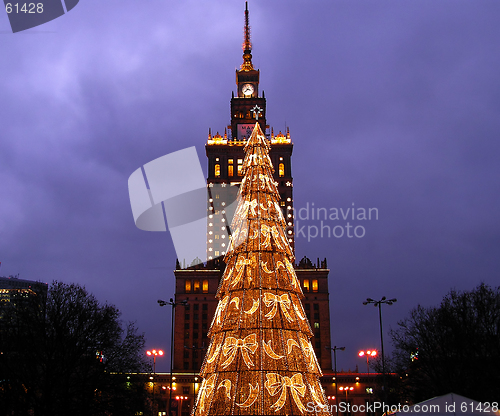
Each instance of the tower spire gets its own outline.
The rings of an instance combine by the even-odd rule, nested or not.
[[[241,66],[241,70],[253,70],[252,57],[251,51],[250,30],[249,21],[248,0],[245,3],[245,21],[244,32],[243,55],[243,63]]]

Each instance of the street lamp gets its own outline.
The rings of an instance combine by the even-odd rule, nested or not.
[[[188,396],[176,396],[175,400],[176,399],[178,402],[180,399],[180,406],[178,406],[178,410],[179,410],[178,414],[181,414],[182,412],[182,402],[183,400],[187,400],[188,398]]]
[[[173,349],[174,329],[174,325],[175,307],[179,305],[186,306],[188,302],[184,300],[180,302],[174,302],[173,298],[170,298],[169,302],[162,300],[157,300],[160,307],[168,305],[172,306],[171,323],[171,334],[170,357],[170,388],[169,403],[168,407],[169,411],[169,415],[171,414],[172,392],[173,365]]]
[[[153,358],[153,405],[156,410],[155,397],[155,384],[156,372],[155,368],[156,362],[156,357],[159,356],[163,356],[164,352],[161,350],[152,349],[154,350],[150,350],[146,351],[146,355],[154,357]]]
[[[334,362],[335,382],[335,394],[336,412],[337,416],[338,416],[338,398],[337,383],[337,368],[336,355],[336,351],[339,350],[344,351],[346,347],[336,347],[338,346],[331,347],[325,346],[325,349],[334,351]]]
[[[359,351],[358,356],[361,357],[365,356],[366,357],[367,367],[367,372],[369,375],[369,359],[370,357],[374,357],[377,355],[377,351],[375,350],[369,350],[365,351],[361,350],[363,351]]]
[[[339,387],[340,392],[341,391],[345,391],[346,399],[346,405],[348,400],[347,398],[347,395],[349,391],[353,391],[355,389],[352,387],[341,387],[343,386]]]
[[[386,396],[385,387],[385,364],[384,347],[383,340],[382,319],[382,315],[381,308],[382,304],[392,305],[394,303],[398,300],[395,298],[387,300],[385,296],[378,301],[376,301],[370,298],[367,298],[363,305],[374,304],[374,306],[379,308],[379,314],[380,330],[381,342],[382,362],[383,384],[382,388],[384,392],[384,396]]]

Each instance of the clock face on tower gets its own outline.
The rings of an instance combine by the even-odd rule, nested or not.
[[[245,96],[251,96],[254,92],[254,88],[252,84],[244,84],[242,87],[242,92],[244,95]]]

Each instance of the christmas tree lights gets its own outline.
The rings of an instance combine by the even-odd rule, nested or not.
[[[216,296],[220,300],[209,331],[210,343],[200,374],[204,378],[193,412],[194,416],[211,415],[276,415],[329,414],[326,401],[319,379],[321,371],[310,341],[313,334],[301,302],[303,294],[292,264],[294,260],[293,253],[284,231],[286,226],[279,203],[279,194],[272,175],[274,170],[269,155],[270,146],[257,121],[245,148],[245,158],[243,164],[243,178],[239,192],[238,204],[231,227],[232,234],[225,260],[227,265]]]

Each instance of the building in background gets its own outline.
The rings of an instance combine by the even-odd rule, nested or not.
[[[11,276],[9,277],[0,277],[0,323],[3,316],[10,308],[17,307],[22,307],[23,304],[31,300],[35,299],[42,304],[44,303],[47,297],[48,284],[46,283],[20,279]]]

